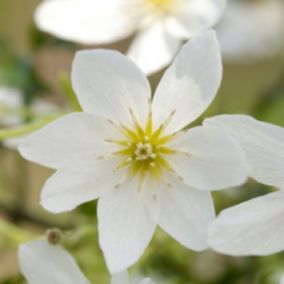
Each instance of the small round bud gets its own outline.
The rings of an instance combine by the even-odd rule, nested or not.
[[[53,229],[48,229],[46,232],[46,236],[47,240],[49,243],[50,244],[55,245],[59,243],[61,239],[61,234],[62,236],[61,230],[60,230],[56,228],[51,228]]]

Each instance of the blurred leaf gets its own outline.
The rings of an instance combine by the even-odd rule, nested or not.
[[[33,65],[33,61],[28,59],[23,59],[14,53],[12,49],[8,45],[1,41],[0,42],[0,85],[10,86],[21,90],[24,94],[24,102],[29,105],[36,93],[47,89],[44,85],[39,79],[36,74]]]
[[[82,109],[79,103],[76,95],[72,87],[69,75],[68,75],[64,73],[60,76],[59,80],[61,87],[63,90],[67,100],[68,101],[70,106],[76,111],[81,112],[82,110]]]
[[[268,89],[261,94],[258,99],[253,106],[251,111],[254,116],[259,119],[267,121],[273,123],[279,124],[284,126],[284,117],[283,113],[284,105],[284,69],[277,82]]]

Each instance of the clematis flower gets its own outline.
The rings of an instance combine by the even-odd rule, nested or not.
[[[50,244],[45,241],[32,241],[28,243],[21,245],[18,253],[20,269],[28,282],[28,284],[40,284],[38,283],[47,284],[90,284],[90,282],[82,272],[71,255],[59,246]],[[120,273],[112,276],[111,284],[129,284],[128,273],[124,271]],[[138,284],[155,284],[148,278],[141,280]]]
[[[72,210],[81,203],[98,198],[99,241],[111,273],[120,271],[133,264],[142,254],[153,235],[157,224],[184,246],[199,251],[206,248],[207,227],[214,217],[214,206],[208,190],[217,190],[241,184],[246,180],[248,168],[243,152],[236,141],[221,131],[202,126],[184,130],[188,124],[198,118],[214,98],[220,84],[222,70],[220,52],[214,31],[209,31],[193,39],[181,49],[174,62],[165,73],[159,84],[152,100],[150,86],[144,74],[126,57],[117,52],[104,50],[84,51],[77,53],[73,64],[72,83],[84,112],[69,114],[50,124],[28,137],[20,147],[21,154],[27,159],[58,170],[46,183],[41,194],[41,205],[51,212],[57,213]]]
[[[188,39],[213,26],[218,20],[222,14],[225,4],[225,0],[103,0],[45,0],[38,8],[35,14],[35,21],[38,27],[42,30],[64,39],[85,44],[102,44],[114,42],[130,36],[134,33],[137,33],[127,53],[146,74],[153,73],[168,65],[172,60],[179,49],[183,40]]]
[[[223,58],[228,61],[232,61],[240,63],[246,63],[250,61],[270,57],[280,53],[284,46],[284,6],[282,0],[248,1],[229,0],[227,6],[221,21],[216,28],[221,47]]]
[[[248,116],[242,115],[223,115],[208,119],[205,124],[215,127],[230,134],[239,142],[245,153],[249,162],[250,168],[250,176],[259,182],[279,188],[280,190],[245,202],[225,210],[220,214],[210,227],[209,234],[209,245],[214,249],[220,252],[233,255],[266,255],[282,251],[284,250],[284,189],[284,129],[278,126],[258,121]]]

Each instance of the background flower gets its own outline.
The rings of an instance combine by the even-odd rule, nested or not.
[[[148,74],[155,72],[168,65],[172,60],[180,47],[183,40],[188,39],[196,35],[202,31],[211,27],[218,21],[223,11],[225,4],[225,0],[108,0],[104,1],[96,0],[47,0],[42,2],[37,11],[35,17],[36,24],[42,30],[51,33],[60,38],[86,44],[104,44],[113,42],[128,37],[135,32],[136,35],[127,53],[129,57],[135,61],[144,72]]]
[[[284,6],[283,1],[275,0],[253,1],[247,1],[229,0],[221,22],[217,25],[216,29],[217,29],[223,56],[226,61],[232,62],[232,61],[238,64],[243,63],[248,63],[254,60],[260,60],[268,57],[275,56],[275,54],[280,53],[284,45]]]

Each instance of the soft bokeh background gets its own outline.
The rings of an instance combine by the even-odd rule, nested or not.
[[[0,145],[0,284],[17,284],[25,282],[19,271],[17,260],[17,248],[20,243],[31,239],[42,238],[46,229],[56,227],[61,228],[65,234],[62,243],[76,258],[82,269],[93,283],[104,284],[110,281],[97,241],[96,214],[96,202],[91,202],[68,214],[52,215],[44,211],[38,203],[40,190],[45,180],[52,172],[40,166],[24,161],[13,148],[15,141],[11,140],[8,145]],[[33,23],[33,12],[40,0],[0,0],[0,86],[8,86],[19,89],[24,103],[13,109],[13,115],[20,117],[21,123],[27,123],[28,127],[44,123],[45,118],[51,115],[59,115],[77,108],[73,99],[69,79],[69,72],[75,50],[85,47],[64,42],[37,31]],[[266,257],[256,257],[234,258],[217,254],[209,250],[202,253],[195,253],[184,248],[162,232],[158,231],[142,259],[132,269],[133,275],[146,274],[163,283],[190,284],[276,284],[284,270],[284,254],[281,253]],[[284,51],[278,55],[255,62],[233,63],[225,62],[223,83],[217,98],[205,116],[221,113],[248,113],[260,119],[284,126]],[[217,211],[253,197],[267,193],[273,189],[249,181],[245,186],[215,194]],[[32,112],[33,101],[39,100],[52,106],[51,114]],[[128,44],[128,39],[108,47],[124,51]],[[150,77],[154,88],[162,73]],[[0,139],[6,129],[3,124],[0,133]],[[0,127],[3,110],[0,105]]]

